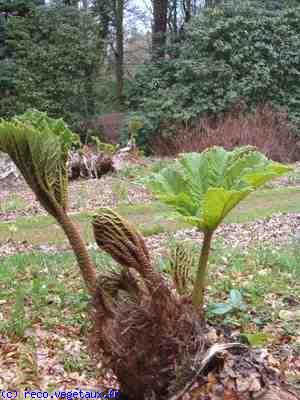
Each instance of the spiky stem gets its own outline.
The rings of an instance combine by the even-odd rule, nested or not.
[[[196,281],[194,285],[193,294],[192,298],[194,307],[202,311],[204,300],[204,292],[206,281],[208,258],[211,245],[211,242],[214,231],[208,230],[204,232],[204,236],[198,268],[196,277]]]
[[[96,268],[89,254],[85,243],[78,229],[72,220],[65,212],[62,211],[57,214],[57,220],[67,236],[71,246],[74,252],[83,277],[85,283],[91,295],[94,295],[96,291]]]

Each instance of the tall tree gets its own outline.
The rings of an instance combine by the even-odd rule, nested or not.
[[[92,3],[92,9],[96,17],[99,19],[100,23],[99,25],[100,33],[102,40],[107,40],[110,31],[110,27],[112,22],[112,1],[110,0],[93,0]]]
[[[168,32],[170,35],[170,42],[174,44],[185,39],[185,35],[184,34],[186,30],[186,26],[190,21],[192,17],[198,13],[199,9],[203,7],[203,2],[200,0],[168,0],[168,13],[167,20]]]
[[[185,23],[188,23],[190,21],[192,14],[192,1],[190,0],[183,0],[184,19]]]
[[[173,38],[176,38],[178,31],[178,0],[170,0],[168,6],[168,14],[167,21],[168,29],[171,34]]]
[[[102,39],[106,44],[107,56],[112,48],[114,71],[115,69],[116,89],[116,95],[120,105],[123,103],[124,73],[124,16],[126,4],[126,0],[93,0],[92,7],[95,14],[100,21],[100,35]]]
[[[124,0],[113,0],[113,6],[115,25],[116,38],[115,53],[115,65],[117,89],[117,97],[121,105],[123,102],[124,74],[124,32],[123,28],[124,12]]]
[[[169,0],[152,0],[153,10],[153,16],[152,39],[152,55],[154,60],[157,59],[163,58],[165,54],[167,23],[168,8]]]

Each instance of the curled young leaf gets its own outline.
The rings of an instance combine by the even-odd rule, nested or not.
[[[3,120],[0,121],[0,151],[7,153],[14,162],[22,174],[27,183],[32,189],[43,206],[51,215],[56,216],[59,208],[66,210],[67,206],[68,181],[67,172],[67,164],[68,151],[72,143],[75,136],[67,127],[62,120],[56,120],[48,117],[45,113],[41,113],[37,111],[32,111],[24,114],[9,121]]]

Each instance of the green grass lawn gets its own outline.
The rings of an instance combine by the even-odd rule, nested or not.
[[[19,348],[15,367],[18,371],[19,381],[13,383],[15,388],[23,384],[34,389],[38,386],[39,377],[36,356],[36,336],[32,334],[38,325],[51,337],[60,331],[69,340],[80,341],[82,348],[79,355],[66,352],[61,342],[57,338],[44,344],[49,348],[54,349],[65,372],[85,375],[87,379],[94,379],[98,371],[89,357],[85,346],[86,334],[90,326],[89,309],[89,299],[72,252],[63,252],[54,254],[36,253],[18,254],[0,259],[0,333],[9,339],[10,343],[17,343]],[[269,345],[273,348],[288,338],[291,351],[296,355],[300,355],[299,337],[300,325],[300,253],[299,246],[291,243],[279,249],[259,245],[248,252],[243,250],[224,247],[221,241],[216,241],[210,256],[208,285],[206,293],[206,317],[210,323],[236,330],[243,336],[262,346]],[[237,207],[228,217],[225,222],[244,222],[271,215],[278,212],[300,212],[300,188],[281,188],[261,190],[255,193]],[[19,218],[13,223],[0,223],[0,240],[4,240],[11,236],[17,240],[26,240],[32,244],[61,243],[66,240],[62,231],[49,216],[27,217]],[[118,212],[136,224],[146,237],[156,233],[175,231],[183,227],[182,223],[168,218],[168,208],[156,201],[149,204],[123,205],[118,207]],[[230,291],[234,289],[241,294],[246,310],[233,309],[223,315],[214,315],[214,306],[219,303],[228,304]],[[92,213],[80,213],[73,216],[88,241],[92,239],[90,223]],[[113,262],[109,256],[98,251],[91,251],[92,256],[99,270],[109,267]],[[165,273],[168,269],[168,260],[164,257],[159,257],[159,266]],[[284,313],[292,313],[292,318],[283,318]],[[16,225],[17,232],[9,230]],[[260,334],[264,328],[268,333]]]
[[[284,187],[286,188],[270,189],[261,190],[254,193],[236,207],[226,218],[225,223],[238,222],[244,222],[270,216],[275,213],[300,212],[300,188],[296,188]],[[26,240],[35,245],[47,243],[50,244],[58,244],[66,241],[65,235],[52,217],[46,216],[38,216],[36,217],[27,217],[17,218],[16,222],[4,223],[0,223],[0,241],[12,238],[18,241],[22,241]],[[187,227],[183,222],[168,217],[168,207],[156,201],[147,204],[125,205],[118,206],[117,210],[121,215],[127,218],[138,227],[144,236],[148,236],[165,232],[172,232]],[[87,241],[93,240],[90,221],[94,213],[83,213],[73,214],[73,218],[79,225]]]
[[[291,244],[281,249],[274,250],[270,247],[258,247],[247,252],[222,246],[221,242],[217,242],[210,257],[209,278],[206,298],[208,305],[208,315],[212,320],[219,319],[227,324],[241,326],[243,330],[248,331],[277,320],[280,311],[290,309],[290,305],[300,300],[300,251],[295,245]],[[35,253],[14,255],[3,259],[0,265],[0,300],[2,317],[0,321],[0,332],[15,336],[23,336],[26,330],[35,324],[42,322],[44,328],[50,330],[62,324],[66,326],[77,326],[84,332],[88,326],[88,304],[89,296],[86,291],[72,251],[56,254]],[[232,288],[241,291],[248,312],[233,311],[221,317],[210,315],[210,306],[217,302],[227,302],[229,293]],[[114,264],[111,258],[103,253],[96,251],[91,253],[99,271],[105,269]],[[284,329],[291,334],[296,334],[300,327],[300,315],[299,320],[289,321],[283,321]],[[166,257],[159,260],[158,267],[164,271],[168,264]]]
[[[244,222],[254,220],[259,218],[268,217],[276,213],[295,213],[300,212],[300,187],[284,187],[282,188],[259,190],[252,194],[243,201],[230,213],[226,219],[226,222]]]

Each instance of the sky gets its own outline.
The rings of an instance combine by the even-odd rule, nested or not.
[[[143,15],[139,16],[135,15],[135,14],[130,16],[132,17],[127,19],[126,24],[134,24],[139,31],[145,32],[150,30],[151,28],[151,0],[130,0],[129,5],[130,3],[130,6],[136,7],[142,12],[140,13],[145,15],[143,19]]]

